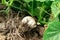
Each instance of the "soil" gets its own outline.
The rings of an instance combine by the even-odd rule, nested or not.
[[[42,40],[43,36],[43,33],[45,28],[43,26],[39,25],[37,25],[37,27],[28,31],[29,30],[22,32],[24,31],[21,31],[25,29],[22,28],[20,29],[21,22],[22,18],[26,16],[30,16],[28,13],[27,15],[25,11],[23,11],[15,12],[14,10],[10,9],[10,11],[8,15],[6,16],[7,15],[3,12],[0,12],[0,40]],[[5,9],[7,7],[5,6],[0,4],[0,10]],[[27,29],[29,28],[24,28]],[[21,29],[22,29],[22,30],[21,30]]]

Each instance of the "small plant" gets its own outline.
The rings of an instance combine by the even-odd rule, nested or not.
[[[2,4],[6,5],[7,7],[5,11],[8,15],[8,13],[10,8],[14,0],[5,1],[7,0],[2,0]]]

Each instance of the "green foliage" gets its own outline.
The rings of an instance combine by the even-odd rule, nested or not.
[[[58,19],[60,19],[59,16],[56,18],[54,18],[56,19],[48,24],[48,28],[49,29],[45,30],[43,38],[43,40],[60,40],[60,23]],[[60,15],[60,14],[59,13],[59,15]]]
[[[48,28],[49,29],[45,30],[43,38],[43,40],[60,40],[60,5],[59,7],[60,3],[60,2],[58,2],[54,1],[51,6],[51,11],[54,17],[53,21],[49,22],[48,24]]]
[[[6,0],[2,0],[2,4],[6,4]]]
[[[21,6],[21,4],[17,1],[13,1],[12,6],[11,4],[11,8],[17,11],[20,10]]]
[[[59,7],[60,3],[60,2],[53,2],[51,6],[52,13],[52,15],[53,13],[55,18],[60,12],[60,5]]]
[[[10,1],[4,0],[2,0],[2,4],[6,5],[7,7],[5,11],[3,12],[6,12],[7,15],[9,12],[10,7],[12,4],[14,0],[8,0]]]

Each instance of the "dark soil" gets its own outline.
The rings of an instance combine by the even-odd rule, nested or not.
[[[28,30],[24,32],[23,33],[21,29],[23,28],[21,28],[20,30],[19,26],[21,25],[21,21],[23,17],[28,16],[30,15],[25,13],[27,12],[22,11],[16,12],[11,9],[9,13],[9,15],[5,16],[7,15],[3,12],[0,12],[0,40],[42,40],[43,37],[44,27],[40,26],[42,25],[37,25],[37,27],[33,29],[32,28],[29,32]],[[0,10],[5,9],[7,7],[5,6],[0,4]],[[28,29],[27,27],[26,29]],[[23,30],[24,30],[25,29],[23,29]]]

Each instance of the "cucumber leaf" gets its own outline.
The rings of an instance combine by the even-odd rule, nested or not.
[[[55,18],[56,19],[48,24],[48,29],[47,30],[45,30],[45,32],[44,32],[43,40],[60,40],[60,21],[59,21],[60,20],[60,16],[58,16],[58,18],[57,17]],[[60,15],[60,14],[59,14]],[[58,20],[59,19],[59,20]]]
[[[51,6],[51,9],[52,13],[54,16],[55,18],[60,12],[60,2],[53,2]]]

